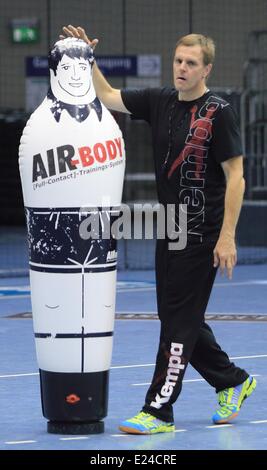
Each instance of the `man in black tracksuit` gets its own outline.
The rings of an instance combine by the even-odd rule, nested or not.
[[[97,95],[108,108],[132,114],[132,118],[146,120],[151,125],[155,171],[159,201],[166,209],[169,204],[175,205],[175,220],[179,229],[179,237],[186,238],[186,247],[181,250],[171,249],[169,237],[157,241],[156,256],[156,279],[158,312],[161,323],[159,346],[154,374],[141,412],[135,416],[122,422],[119,428],[124,432],[136,434],[148,434],[174,431],[173,405],[181,390],[184,373],[189,362],[218,393],[219,406],[212,418],[215,424],[226,423],[237,416],[243,402],[254,390],[257,382],[246,371],[234,365],[217,343],[210,327],[205,323],[204,316],[218,266],[223,274],[225,268],[230,279],[236,260],[235,230],[242,204],[244,189],[242,149],[235,113],[229,104],[208,90],[206,82],[211,71],[216,49],[211,38],[197,34],[190,34],[180,39],[176,45],[173,64],[174,88],[163,88],[136,90],[116,90],[109,85],[95,64],[93,78]],[[65,34],[82,38],[94,47],[98,41],[90,41],[82,28],[69,26],[63,29]],[[183,203],[187,208],[187,228],[179,225],[179,207]]]

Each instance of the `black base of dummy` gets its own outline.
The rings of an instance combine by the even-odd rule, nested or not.
[[[47,426],[47,432],[52,434],[77,435],[95,434],[99,434],[104,432],[104,421],[90,422],[80,422],[82,423],[74,422],[48,421]]]

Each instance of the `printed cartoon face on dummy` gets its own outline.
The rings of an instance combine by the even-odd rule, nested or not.
[[[49,57],[50,79],[51,89],[54,96],[58,99],[66,103],[73,104],[86,104],[96,97],[92,85],[92,73],[91,68],[94,61],[93,52],[91,48],[83,41],[71,38],[57,42],[51,52]]]

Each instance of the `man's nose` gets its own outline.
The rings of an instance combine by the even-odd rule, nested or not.
[[[181,70],[186,71],[186,63],[187,62],[183,61],[180,63],[180,66]]]

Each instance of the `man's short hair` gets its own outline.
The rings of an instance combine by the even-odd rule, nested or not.
[[[181,45],[186,46],[192,46],[199,45],[201,48],[203,52],[203,59],[204,65],[212,64],[214,62],[215,56],[215,44],[212,38],[201,34],[190,34],[180,38],[176,44],[176,48]]]
[[[82,58],[89,61],[90,64],[92,64],[94,60],[93,49],[84,41],[80,39],[71,37],[56,42],[54,46],[51,50],[49,54],[48,59],[49,68],[53,70],[56,76],[56,72],[58,64],[61,60],[64,54],[71,58]]]

